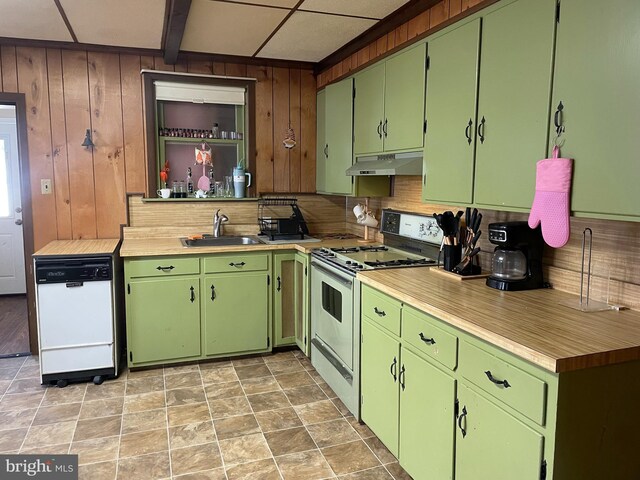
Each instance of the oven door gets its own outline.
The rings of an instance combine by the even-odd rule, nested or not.
[[[323,264],[313,261],[311,267],[311,299],[312,335],[317,338],[337,356],[347,368],[353,370],[354,294],[354,278]]]

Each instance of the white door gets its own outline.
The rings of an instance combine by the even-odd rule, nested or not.
[[[15,113],[15,107],[0,105],[0,295],[7,294],[22,294],[26,291],[24,253],[20,180]]]

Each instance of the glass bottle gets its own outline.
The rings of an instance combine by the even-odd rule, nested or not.
[[[193,195],[194,191],[194,188],[192,176],[192,171],[190,167],[188,167],[187,170],[186,185],[187,191],[187,195]]]
[[[218,123],[214,123],[212,129],[212,133],[213,137],[211,137],[215,139],[219,138],[220,134],[219,125]]]

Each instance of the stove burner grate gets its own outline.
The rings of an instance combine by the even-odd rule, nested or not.
[[[364,263],[369,266],[376,268],[385,267],[409,266],[420,265],[428,265],[435,264],[435,261],[430,259],[425,258],[421,259],[408,259],[401,259],[385,261],[365,261]]]
[[[383,246],[362,246],[360,247],[360,251],[365,252],[382,252],[387,251],[390,249],[388,247],[381,245]]]
[[[335,248],[331,248],[331,252],[332,251],[336,253],[356,253],[360,250],[359,249],[358,247],[339,247]]]

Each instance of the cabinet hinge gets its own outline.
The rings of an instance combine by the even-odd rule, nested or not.
[[[351,178],[351,182],[353,186],[355,179],[355,178],[353,175]]]
[[[130,294],[131,294],[131,291],[130,284],[127,284],[127,293]]]
[[[353,89],[353,99],[357,98],[356,97],[356,88],[354,84]]]
[[[271,347],[270,346],[270,337],[267,337],[267,348]]]
[[[560,5],[560,1],[557,1],[556,8],[556,22],[559,23],[560,21],[560,10],[561,6]]]
[[[454,419],[457,419],[459,415],[459,400],[457,399],[455,400],[454,409]]]
[[[308,272],[307,266],[305,266],[305,271],[304,269],[305,275],[306,276],[307,276],[307,272]]]
[[[267,275],[267,284],[269,287],[270,283],[270,275]]]
[[[307,345],[307,337],[305,334],[304,339],[304,344]]]
[[[425,133],[426,135],[427,129],[427,120],[424,121],[423,129],[423,133]]]
[[[427,54],[425,64],[425,70],[427,70],[428,71],[430,67],[430,58]]]
[[[130,353],[129,357],[131,362],[133,362],[133,358],[132,351],[130,351]]]
[[[540,476],[540,480],[546,480],[547,474],[547,464],[546,460],[543,460],[541,465]]]

